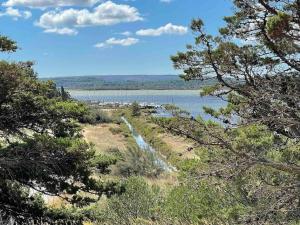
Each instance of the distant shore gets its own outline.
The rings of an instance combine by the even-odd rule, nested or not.
[[[58,87],[62,86],[66,89],[77,90],[98,91],[111,90],[170,90],[198,90],[203,87],[216,84],[216,79],[211,79],[202,81],[198,80],[186,81],[182,79],[178,76],[140,76],[92,76],[70,77],[58,77],[52,79]]]

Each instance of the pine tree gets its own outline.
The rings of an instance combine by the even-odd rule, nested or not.
[[[132,116],[140,116],[141,112],[140,111],[140,106],[139,105],[136,101],[132,103],[131,108],[131,112]]]
[[[214,37],[206,33],[204,29],[204,24],[200,19],[192,22],[191,28],[196,36],[194,45],[188,45],[186,52],[180,52],[172,58],[175,68],[183,71],[182,78],[186,80],[208,80],[216,77],[218,84],[202,89],[202,95],[210,95],[219,97],[228,102],[228,106],[217,110],[207,107],[203,109],[213,117],[222,121],[222,126],[210,121],[206,122],[200,119],[177,118],[165,119],[158,121],[164,127],[178,134],[184,135],[207,147],[210,156],[209,161],[209,170],[202,170],[200,177],[212,178],[217,179],[220,186],[230,184],[233,192],[238,189],[238,193],[233,200],[238,202],[244,209],[243,213],[237,216],[235,223],[246,224],[296,224],[300,217],[299,210],[300,144],[300,47],[299,43],[300,37],[300,0],[289,1],[277,0],[235,0],[234,3],[236,8],[233,16],[225,17],[226,26],[220,29],[220,35]]]
[[[29,224],[35,221],[39,224],[43,221],[49,224],[80,224],[85,215],[68,210],[54,210],[47,208],[40,195],[49,196],[55,196],[75,206],[81,207],[96,201],[103,194],[111,195],[119,190],[116,183],[105,184],[100,180],[95,178],[95,173],[105,171],[110,164],[104,161],[100,156],[96,156],[92,147],[81,138],[79,125],[76,121],[88,112],[87,107],[83,104],[66,98],[66,94],[60,93],[52,81],[43,82],[37,79],[37,74],[33,71],[31,62],[10,63],[2,60],[0,66],[0,215],[3,220],[11,219],[20,224]],[[0,51],[5,52],[14,52],[17,48],[16,43],[5,37],[0,37]],[[90,193],[84,196],[80,193]]]

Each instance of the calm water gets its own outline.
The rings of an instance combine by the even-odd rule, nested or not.
[[[166,104],[174,104],[181,108],[190,112],[194,116],[200,115],[207,119],[210,117],[204,114],[202,108],[204,106],[209,106],[213,108],[217,108],[225,106],[225,102],[221,101],[219,98],[213,97],[200,97],[200,91],[194,90],[127,90],[98,90],[94,91],[80,90],[69,90],[71,96],[79,100],[83,100],[100,101],[105,103],[110,102],[131,103],[135,101],[142,103],[154,103],[159,105]]]

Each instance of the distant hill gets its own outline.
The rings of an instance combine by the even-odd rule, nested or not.
[[[215,80],[201,81],[191,81],[187,82],[183,80],[178,76],[174,75],[113,75],[109,76],[84,76],[64,77],[48,78],[54,81],[58,87],[63,86],[67,89],[99,90],[172,90],[199,89],[204,86],[210,85],[215,83]],[[47,80],[45,77],[43,80]]]

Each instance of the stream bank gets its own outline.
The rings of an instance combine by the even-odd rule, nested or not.
[[[154,148],[145,141],[144,139],[134,128],[128,121],[125,117],[121,117],[122,120],[127,126],[131,132],[132,135],[136,142],[136,143],[140,149],[144,151],[149,152],[155,157],[155,162],[156,164],[167,172],[171,172],[176,171],[176,168],[170,165],[166,162],[160,158],[160,157]]]

